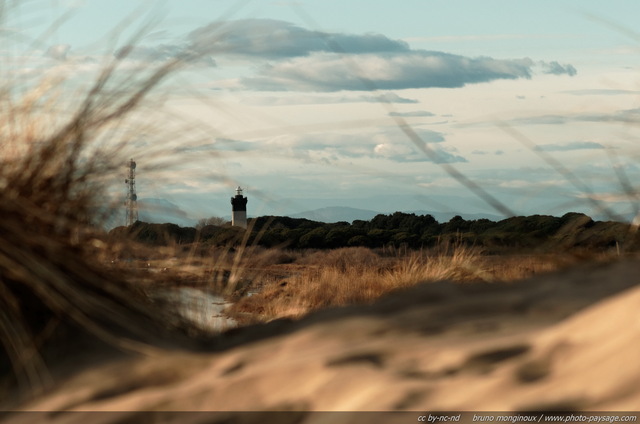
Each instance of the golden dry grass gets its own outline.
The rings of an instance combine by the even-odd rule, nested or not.
[[[577,262],[580,258],[568,255],[516,255],[486,256],[478,249],[462,246],[455,246],[427,251],[419,251],[398,253],[394,256],[364,248],[347,248],[314,252],[301,257],[294,265],[281,266],[289,272],[277,278],[259,276],[254,282],[262,286],[252,296],[239,299],[229,312],[241,321],[267,321],[283,317],[298,318],[312,311],[328,307],[369,303],[391,292],[425,282],[447,280],[462,283],[490,283],[511,282],[528,278],[534,275],[557,270]],[[592,259],[603,260],[607,258],[597,258],[592,254]]]

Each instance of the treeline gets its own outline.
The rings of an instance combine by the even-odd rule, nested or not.
[[[245,230],[228,224],[199,226],[198,228],[180,227],[174,224],[152,224],[137,222],[132,227],[119,227],[111,231],[112,236],[125,236],[150,245],[185,244],[197,242],[214,246],[236,246],[242,243],[267,247],[283,247],[295,249],[328,249],[355,246],[374,248],[393,246],[397,247],[422,248],[452,242],[483,247],[490,251],[500,251],[506,248],[531,249],[545,249],[581,247],[593,249],[619,248],[622,244],[626,249],[635,248],[640,244],[635,232],[630,238],[629,224],[614,222],[596,222],[584,214],[568,213],[561,217],[542,215],[512,217],[496,222],[486,219],[466,220],[457,215],[446,223],[439,223],[430,215],[416,215],[412,213],[396,212],[390,215],[379,214],[369,221],[357,220],[351,222],[324,223],[306,219],[275,216],[264,216],[249,220],[249,229]]]

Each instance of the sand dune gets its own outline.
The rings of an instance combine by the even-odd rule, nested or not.
[[[392,295],[374,305],[325,310],[296,322],[284,321],[234,330],[212,340],[201,352],[156,350],[147,355],[120,355],[61,380],[46,394],[11,409],[50,411],[101,411],[208,410],[219,411],[314,410],[319,411],[390,410],[433,411],[437,410],[494,411],[563,410],[567,411],[640,410],[640,310],[639,261],[627,261],[608,265],[593,265],[512,284],[461,285],[447,282],[426,284]],[[82,422],[82,416],[49,415],[50,422]],[[8,423],[28,419],[23,415],[5,417]]]

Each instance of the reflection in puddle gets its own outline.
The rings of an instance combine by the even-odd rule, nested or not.
[[[177,311],[179,315],[203,330],[215,332],[221,332],[233,327],[237,326],[237,322],[231,318],[224,315],[224,310],[232,304],[221,297],[196,288],[186,287],[164,290],[153,295],[154,298],[165,300],[176,304]]]

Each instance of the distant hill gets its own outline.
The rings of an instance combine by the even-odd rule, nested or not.
[[[306,211],[289,215],[291,218],[305,218],[310,220],[328,223],[338,222],[342,221],[351,222],[355,220],[361,220],[368,221],[377,215],[383,213],[377,211],[347,207],[343,207],[335,206]],[[447,222],[452,218],[458,215],[467,220],[488,219],[494,221],[500,221],[505,217],[484,213],[473,213],[441,212],[420,210],[406,212],[418,215],[432,215],[439,223]]]
[[[327,223],[339,222],[342,221],[351,222],[355,220],[370,220],[380,213],[378,212],[370,210],[347,207],[327,207],[289,215],[293,218],[302,218]]]
[[[488,219],[492,221],[497,222],[506,218],[503,216],[486,213],[470,213],[448,212],[441,212],[421,210],[416,210],[414,211],[410,211],[407,213],[413,213],[417,215],[430,215],[434,217],[439,223],[447,222],[455,216],[460,216],[465,220],[469,220]]]
[[[196,222],[184,211],[177,205],[165,199],[157,198],[144,198],[138,200],[138,212],[140,221],[151,223],[173,223],[182,226],[194,226]]]

